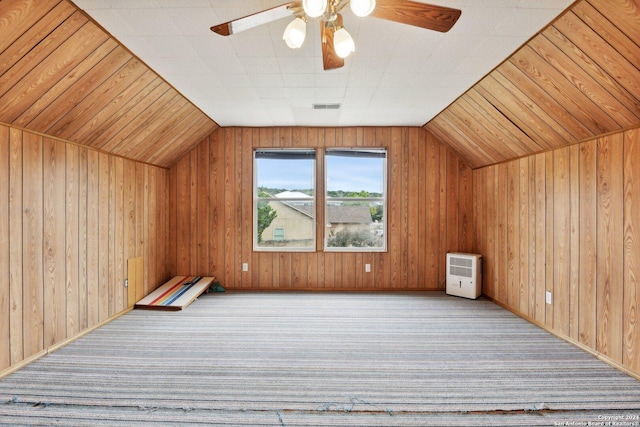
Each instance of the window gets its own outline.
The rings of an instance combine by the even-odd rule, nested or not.
[[[255,149],[254,154],[254,251],[316,251],[316,194],[315,190],[316,176],[316,156],[324,156],[324,166],[325,190],[320,205],[324,207],[324,224],[319,224],[326,251],[386,251],[386,149],[364,149],[328,148],[324,150],[302,149]]]
[[[325,154],[325,189],[325,251],[386,251],[386,149],[326,149]]]
[[[314,251],[316,230],[315,219],[315,150],[277,149],[254,150],[254,250],[291,250]]]
[[[285,235],[284,228],[283,228],[278,227],[273,229],[273,240],[276,241],[284,241],[285,239]]]

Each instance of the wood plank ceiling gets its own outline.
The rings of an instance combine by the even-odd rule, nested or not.
[[[0,122],[42,133],[135,160],[166,167],[170,166],[219,126],[94,23],[67,0],[2,0],[0,4]]]
[[[564,14],[424,126],[457,151],[475,168],[501,162],[628,128],[640,125],[640,0],[584,0],[576,3]]]
[[[0,5],[0,121],[135,160],[166,167],[171,166],[219,125],[204,114],[67,0],[1,0]],[[577,2],[564,14],[424,126],[459,153],[474,168],[497,163],[583,140],[640,124],[640,0],[583,0]]]

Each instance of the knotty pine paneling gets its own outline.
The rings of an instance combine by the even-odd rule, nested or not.
[[[450,251],[470,251],[474,248],[473,213],[473,172],[459,157],[422,128],[353,128],[228,128],[216,130],[169,171],[171,197],[176,199],[170,205],[170,240],[176,243],[172,255],[177,274],[191,274],[214,275],[227,289],[366,290],[423,290],[444,288],[445,254]],[[331,146],[387,147],[388,153],[388,251],[384,253],[339,253],[322,251],[322,229],[317,230],[317,248],[315,252],[253,252],[252,234],[253,202],[253,149],[259,147],[307,147],[321,149]],[[323,191],[322,173],[318,173],[317,190]],[[249,262],[249,272],[241,272],[242,262]],[[364,273],[366,263],[371,264],[372,273]],[[324,167],[319,160],[317,167],[320,172]]]
[[[474,170],[477,250],[485,257],[484,294],[522,315],[546,326],[555,332],[600,354],[608,360],[640,375],[640,329],[637,324],[640,284],[638,271],[640,219],[637,208],[640,192],[637,184],[639,164],[640,131],[633,129],[498,165]],[[520,229],[502,233],[505,212]],[[545,304],[545,291],[552,291],[552,304]],[[503,267],[508,266],[507,281],[501,278]],[[520,248],[519,262],[514,262],[516,248]],[[500,287],[503,280],[507,287],[505,292]],[[514,190],[519,180],[519,194]]]
[[[126,309],[128,305],[124,284],[126,257],[145,256],[144,291],[148,293],[169,278],[170,273],[166,255],[168,219],[166,213],[168,206],[167,198],[168,170],[120,158],[48,137],[0,124],[0,372],[69,339]]]

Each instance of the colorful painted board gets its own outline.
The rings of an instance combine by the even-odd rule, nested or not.
[[[199,296],[209,288],[215,279],[214,277],[186,276],[176,276],[147,296],[135,304],[135,308],[167,310],[181,310],[185,308]]]

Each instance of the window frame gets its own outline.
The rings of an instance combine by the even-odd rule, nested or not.
[[[253,232],[252,238],[254,252],[317,252],[317,167],[319,150],[315,148],[295,148],[254,148],[253,153],[253,204],[252,202]],[[312,244],[308,246],[299,246],[283,247],[277,246],[271,247],[263,246],[259,246],[258,237],[258,204],[262,201],[273,201],[272,198],[259,197],[258,168],[258,153],[273,153],[274,157],[279,153],[313,153],[312,177],[311,182],[313,186],[313,195],[310,199],[292,198],[278,198],[277,201],[283,203],[300,201],[305,202],[310,200],[313,205],[311,227]]]
[[[328,252],[333,253],[340,252],[363,253],[388,252],[388,160],[389,152],[386,147],[331,147],[315,148],[311,147],[297,148],[253,148],[253,201],[252,205],[253,233],[253,252]],[[294,198],[278,198],[277,201],[285,203],[290,202],[305,202],[310,201],[313,205],[311,222],[312,232],[312,244],[308,246],[259,246],[258,237],[258,204],[263,201],[272,201],[272,198],[258,197],[259,192],[258,173],[258,160],[257,153],[296,153],[313,153],[312,180],[311,180],[313,195],[310,199]],[[329,198],[327,188],[328,172],[327,151],[364,152],[369,151],[383,153],[382,176],[382,197],[373,197],[359,198],[349,197]],[[383,219],[382,230],[382,247],[343,247],[327,246],[328,237],[327,222],[329,201],[355,201],[362,202],[381,202]],[[321,231],[317,228],[322,218]],[[318,215],[321,208],[323,215]],[[318,243],[322,239],[322,246]],[[318,195],[320,189],[322,194]],[[318,167],[319,163],[322,170]]]
[[[359,253],[382,252],[387,252],[388,243],[387,230],[387,200],[388,158],[388,150],[384,147],[327,147],[323,152],[324,171],[323,182],[324,189],[323,196],[324,219],[323,230],[323,251],[328,252],[344,252]],[[328,197],[328,170],[327,151],[352,152],[370,152],[383,153],[382,176],[382,197],[369,197],[365,198],[343,197]],[[366,202],[370,202],[382,201],[382,216],[383,220],[382,229],[382,237],[383,245],[380,247],[343,247],[327,246],[329,235],[327,231],[328,225],[328,214],[329,200],[333,202],[347,202],[351,201]]]

